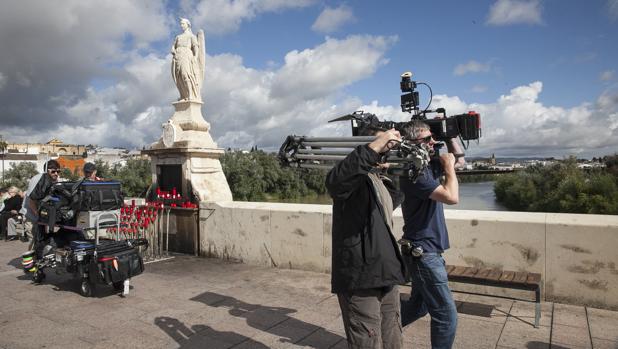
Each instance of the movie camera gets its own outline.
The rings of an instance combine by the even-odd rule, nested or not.
[[[278,156],[281,163],[285,166],[304,168],[330,169],[336,162],[344,159],[355,147],[369,143],[374,140],[376,136],[367,136],[376,132],[394,129],[402,132],[409,122],[382,121],[374,114],[357,111],[329,121],[330,122],[351,121],[352,137],[309,137],[292,135],[288,136],[280,148]],[[480,115],[473,111],[448,117],[444,108],[429,109],[433,95],[430,87],[427,83],[413,81],[411,72],[407,72],[401,75],[400,87],[402,92],[401,99],[401,107],[403,112],[412,113],[411,119],[424,121],[430,128],[433,138],[438,141],[446,141],[452,138],[460,137],[464,148],[468,148],[464,141],[477,140],[481,137]],[[381,163],[392,163],[388,170],[389,174],[407,177],[414,181],[423,169],[428,166],[432,154],[444,144],[438,142],[432,150],[425,142],[418,144],[404,137],[402,142],[393,146],[391,150],[382,155]],[[421,111],[419,107],[419,94],[416,89],[418,85],[426,85],[430,92],[430,99],[427,107]],[[437,118],[427,119],[429,113],[437,113]]]

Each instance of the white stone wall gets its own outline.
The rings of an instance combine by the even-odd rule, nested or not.
[[[545,299],[575,304],[582,304],[618,310],[618,216],[455,210],[445,210],[450,236],[451,248],[444,256],[448,264],[494,268],[542,273]],[[208,203],[202,202],[200,218],[201,252],[206,256],[235,260],[250,264],[326,272],[330,271],[331,259],[331,206],[275,203],[231,202]],[[401,232],[403,224],[400,210],[395,210],[395,232]]]

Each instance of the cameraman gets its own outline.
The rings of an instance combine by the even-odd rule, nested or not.
[[[454,167],[463,165],[464,161],[461,155],[456,163],[454,154],[461,153],[461,149],[454,139],[448,139],[447,144],[449,152],[436,158],[434,150],[431,163],[414,182],[406,177],[400,178],[400,187],[405,197],[402,207],[404,219],[402,253],[409,269],[412,283],[412,291],[408,311],[413,322],[429,313],[431,317],[431,338],[432,348],[451,348],[455,337],[457,322],[457,311],[448,284],[447,274],[442,253],[449,248],[449,239],[444,214],[443,204],[457,204],[459,199],[459,189]],[[407,124],[403,131],[405,138],[419,144],[423,144],[432,152],[436,143],[432,136],[429,126],[420,120],[413,120]],[[444,174],[444,180],[440,180]]]
[[[392,210],[400,204],[401,197],[390,180],[380,175],[379,163],[381,154],[387,151],[401,140],[399,133],[393,129],[378,134],[377,138],[371,143],[359,146],[327,173],[326,186],[333,201],[332,236],[332,269],[331,282],[332,292],[337,294],[349,348],[399,348],[403,347],[398,285],[404,282],[405,265],[392,231]]]
[[[36,175],[29,180],[28,189],[25,196],[23,206],[26,212],[25,217],[32,222],[32,233],[34,246],[38,249],[42,248],[44,244],[37,243],[45,240],[46,236],[42,232],[41,228],[39,225],[39,201],[45,198],[49,193],[53,185],[58,181],[60,169],[60,165],[56,160],[50,159],[45,165],[45,172],[41,174]],[[37,251],[37,255],[41,252]]]

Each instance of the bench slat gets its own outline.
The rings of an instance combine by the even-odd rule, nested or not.
[[[460,266],[455,266],[455,267],[449,274],[449,275],[456,276],[461,276],[466,269],[466,267]]]
[[[508,282],[512,281],[514,276],[515,276],[515,272],[511,271],[503,271],[501,277],[500,275],[499,281],[503,281]]]
[[[475,277],[475,276],[479,270],[478,268],[470,267],[466,267],[466,269],[462,274],[462,276],[469,277]]]
[[[540,285],[541,278],[541,274],[537,273],[528,273],[526,284],[533,285]]]
[[[502,274],[502,271],[497,269],[494,269],[490,271],[491,272],[487,275],[487,279],[493,281],[498,281],[500,278]]]
[[[526,284],[528,273],[526,272],[516,272],[514,276],[512,281],[516,283]]]
[[[481,269],[477,272],[475,277],[479,279],[488,279],[488,277],[493,270],[485,268],[486,269]]]

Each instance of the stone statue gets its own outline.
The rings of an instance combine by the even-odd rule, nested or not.
[[[173,56],[171,70],[174,81],[179,91],[180,95],[179,101],[196,101],[201,102],[201,88],[204,78],[205,48],[204,30],[199,30],[197,36],[192,33],[190,20],[184,18],[180,18],[180,23],[183,33],[179,34],[175,39],[171,51]]]

